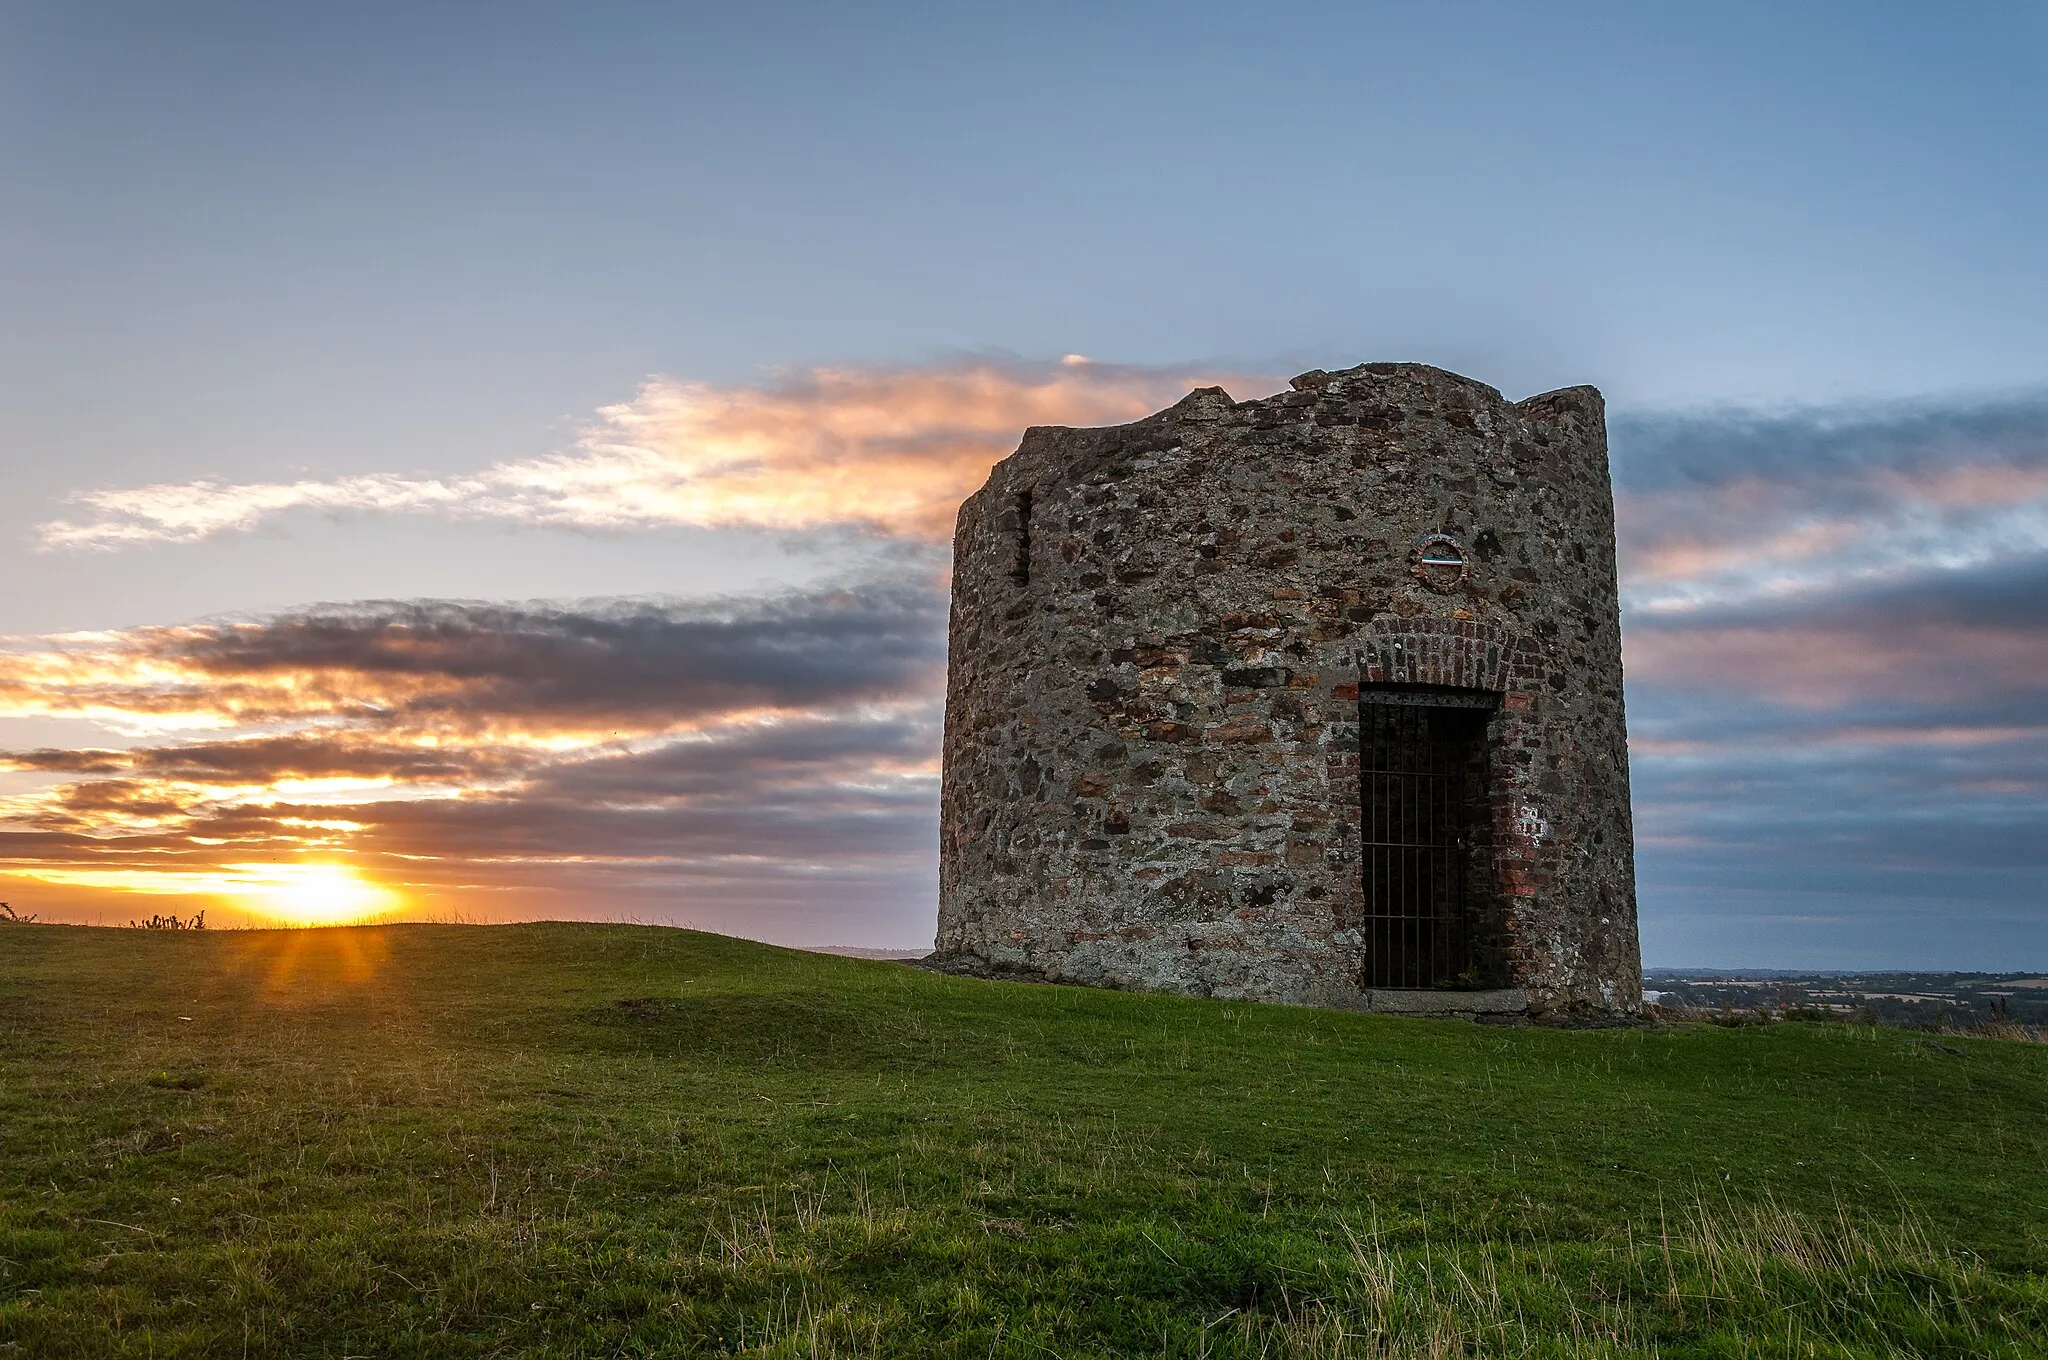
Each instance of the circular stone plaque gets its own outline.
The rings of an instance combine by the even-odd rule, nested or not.
[[[1437,592],[1450,592],[1462,585],[1469,575],[1470,563],[1464,550],[1452,537],[1442,534],[1428,534],[1418,540],[1411,555],[1413,573],[1422,584]]]

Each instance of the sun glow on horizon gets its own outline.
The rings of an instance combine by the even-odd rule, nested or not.
[[[230,892],[243,899],[250,910],[279,921],[299,925],[326,925],[350,923],[387,915],[404,905],[399,893],[370,881],[348,866],[327,861],[288,864],[242,864],[227,866],[248,876],[244,882]]]
[[[12,872],[49,883],[150,896],[213,897],[226,899],[235,909],[277,924],[312,926],[359,923],[385,917],[406,907],[408,899],[400,892],[366,878],[355,867],[327,859],[292,862],[236,862],[207,870],[137,869],[12,868]]]

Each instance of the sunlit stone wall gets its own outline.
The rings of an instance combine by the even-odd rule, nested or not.
[[[1511,403],[1486,385],[1424,365],[1374,364],[1296,378],[1289,393],[1241,403],[1210,387],[1141,422],[1105,429],[1034,428],[960,511],[956,536],[943,802],[939,961],[960,969],[1213,996],[1454,1013],[1630,1014],[1640,995],[1611,493],[1601,395],[1582,386]],[[1492,977],[1470,990],[1388,991],[1363,986],[1359,696],[1405,684],[1484,692],[1491,767],[1485,849]]]

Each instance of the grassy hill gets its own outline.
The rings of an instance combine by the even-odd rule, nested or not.
[[[930,1355],[934,1356],[2041,1355],[2048,1315],[2048,1048],[1833,1026],[1584,1031],[1512,1029],[966,980],[652,927],[535,925],[184,933],[0,926],[0,1356]]]

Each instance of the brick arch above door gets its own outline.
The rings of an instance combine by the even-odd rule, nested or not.
[[[1478,620],[1416,618],[1370,625],[1359,638],[1358,671],[1360,684],[1414,684],[1510,693],[1534,688],[1548,678],[1544,655],[1533,641],[1497,624]]]

